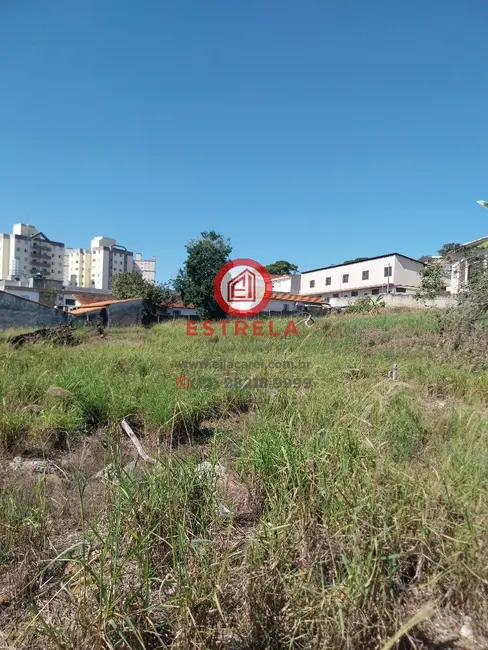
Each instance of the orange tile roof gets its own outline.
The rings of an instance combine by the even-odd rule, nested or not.
[[[115,299],[114,298],[98,302],[94,302],[87,304],[80,308],[75,308],[70,311],[70,313],[75,314],[83,313],[86,311],[92,311],[97,309],[101,309],[112,304],[135,301],[136,300],[141,300],[137,298],[123,299]]]
[[[110,301],[113,297],[109,295],[99,294],[96,295],[92,294],[80,294],[74,293],[73,295],[75,300],[82,306],[95,304],[101,301]]]
[[[319,296],[294,294],[283,292],[273,292],[271,295],[271,299],[278,300],[308,303],[325,304],[325,300]]]
[[[76,308],[69,311],[69,314],[76,316],[82,315],[86,313],[92,312],[101,311],[102,307],[85,307],[81,308]]]
[[[174,309],[172,308],[179,309],[193,309],[196,307],[192,304],[187,305],[183,304],[180,300],[175,302],[167,305],[162,305],[169,309]]]

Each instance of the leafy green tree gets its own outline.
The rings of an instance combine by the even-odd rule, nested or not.
[[[421,278],[420,289],[417,295],[417,299],[432,299],[444,290],[445,284],[444,270],[442,264],[431,264],[426,266],[421,272]]]
[[[291,263],[287,261],[281,260],[268,265],[265,267],[271,275],[287,275],[298,272],[298,266]]]
[[[118,299],[143,298],[148,289],[148,283],[139,272],[134,271],[132,272],[125,272],[113,276],[111,282],[111,289],[114,296]]]
[[[214,231],[202,232],[199,239],[190,241],[186,246],[187,256],[184,267],[180,269],[174,282],[174,287],[185,305],[194,304],[200,317],[207,319],[218,319],[223,317],[224,313],[214,297],[214,279],[221,267],[228,261],[232,248],[229,240]]]
[[[428,255],[424,255],[419,258],[418,257],[418,261],[423,263],[426,264],[430,263],[432,261],[433,257],[434,256]]]
[[[111,283],[112,294],[118,299],[143,298],[143,322],[148,323],[152,322],[157,319],[157,314],[165,311],[174,301],[174,295],[166,285],[159,283],[153,284],[144,279],[142,275],[137,271],[121,273],[113,276]]]
[[[353,259],[344,261],[343,264],[346,264],[360,262],[365,261],[369,259],[368,257],[360,257]]]
[[[443,257],[445,257],[454,252],[461,247],[461,244],[455,243],[449,243],[445,244],[439,249],[438,254]]]

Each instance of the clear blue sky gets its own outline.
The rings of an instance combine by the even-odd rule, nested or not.
[[[488,197],[488,4],[486,0],[172,0],[0,0],[0,231],[9,232],[13,222],[33,223],[51,238],[75,247],[87,246],[94,235],[112,236],[135,252],[158,257],[158,280],[171,279],[185,258],[184,244],[203,230],[214,229],[231,238],[234,257],[250,257],[264,263],[286,258],[305,270],[353,258],[397,251],[414,257],[433,252],[448,241],[465,241],[488,234],[488,212],[475,203]]]

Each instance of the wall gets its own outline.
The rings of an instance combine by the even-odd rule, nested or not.
[[[420,263],[401,256],[396,256],[395,258],[393,271],[394,283],[401,286],[418,288],[420,285],[421,278],[420,274],[424,267],[424,265]]]
[[[374,296],[373,298],[380,298],[383,303],[388,307],[428,308],[444,308],[456,306],[459,303],[449,295],[438,296],[432,300],[416,300],[414,295],[402,294],[395,294],[380,294],[380,296]],[[339,298],[330,300],[331,306],[338,307],[345,307],[354,303],[358,298]]]
[[[290,301],[284,300],[279,300],[271,299],[267,305],[264,311],[292,311],[295,307],[295,301],[291,300]]]
[[[167,315],[171,315],[190,316],[197,315],[197,312],[195,308],[181,307],[178,307],[174,308],[170,308],[165,312]],[[176,315],[175,312],[179,312]]]
[[[287,276],[279,279],[272,280],[273,291],[280,292],[291,292],[291,276]]]
[[[39,302],[40,295],[39,291],[31,290],[27,289],[23,289],[20,287],[16,288],[10,287],[5,287],[4,292],[29,300],[33,302]]]
[[[14,295],[0,291],[0,328],[40,327],[52,325],[62,324],[67,322],[67,316],[64,312],[50,308]]]
[[[108,327],[139,325],[142,323],[142,298],[121,303],[117,303],[107,306],[108,322]]]

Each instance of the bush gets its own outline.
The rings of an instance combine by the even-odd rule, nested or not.
[[[366,295],[359,298],[351,305],[346,308],[346,313],[376,313],[382,308],[386,305],[379,295],[376,299]]]

